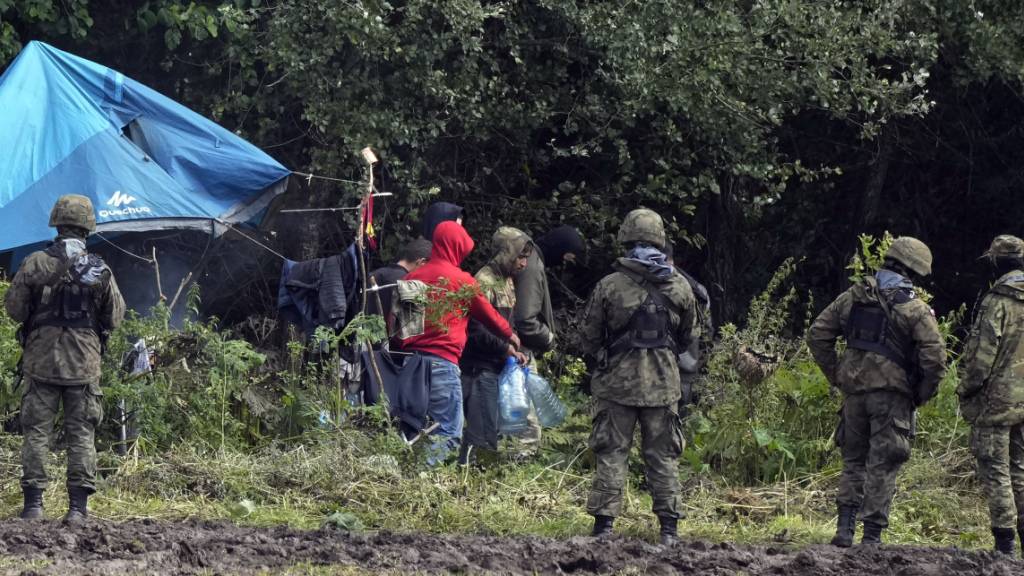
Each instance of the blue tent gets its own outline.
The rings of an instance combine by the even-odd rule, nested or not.
[[[0,252],[33,245],[53,237],[54,231],[47,226],[49,210],[60,195],[74,193],[89,196],[96,207],[99,231],[147,231],[180,228],[202,229],[214,234],[224,231],[220,223],[258,222],[273,197],[285,190],[289,171],[254,145],[185,107],[118,72],[36,41],[28,44],[0,78],[0,198]]]

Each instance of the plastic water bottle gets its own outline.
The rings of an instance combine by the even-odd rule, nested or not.
[[[522,430],[526,426],[530,405],[526,389],[526,371],[519,365],[514,357],[509,357],[503,370],[499,377],[499,414],[500,418],[499,431],[503,434],[508,434]]]
[[[535,409],[539,423],[544,427],[554,427],[563,423],[567,415],[567,409],[546,380],[538,374],[528,371],[527,376],[527,389]]]

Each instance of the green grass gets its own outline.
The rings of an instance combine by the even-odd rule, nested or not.
[[[139,518],[170,520],[190,518],[231,520],[247,526],[285,525],[303,529],[319,528],[330,514],[340,511],[354,516],[364,528],[454,534],[535,535],[562,537],[587,533],[592,519],[583,511],[590,482],[584,451],[567,460],[556,453],[525,464],[507,462],[485,469],[450,466],[434,470],[421,469],[415,454],[398,453],[390,458],[371,457],[380,442],[369,436],[347,431],[339,436],[312,435],[306,445],[284,449],[269,448],[249,454],[179,447],[163,455],[130,457],[122,461],[105,454],[105,478],[91,502],[95,517],[117,521]],[[833,471],[759,487],[734,487],[710,474],[692,476],[685,482],[684,505],[688,516],[680,524],[681,535],[715,541],[798,545],[828,542],[835,526],[834,496],[839,474]],[[965,453],[939,459],[919,449],[901,474],[887,542],[983,548],[991,545],[984,502],[968,478],[951,471],[969,469]],[[625,512],[616,524],[617,532],[654,540],[657,523],[647,494],[632,483],[626,493]],[[0,517],[16,516],[19,506],[17,436],[0,436]],[[66,499],[59,479],[45,494],[47,515],[55,518],[65,513]],[[62,478],[63,460],[55,454],[49,466],[53,479]]]
[[[44,559],[37,559],[31,560],[10,556],[0,555],[0,569],[3,573],[18,574],[41,569],[49,565],[51,561]]]

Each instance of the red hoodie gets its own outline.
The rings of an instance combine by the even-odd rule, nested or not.
[[[447,329],[443,330],[428,321],[424,334],[403,340],[400,346],[406,350],[412,350],[434,355],[458,364],[467,340],[467,330],[470,317],[480,322],[492,333],[506,339],[510,338],[513,332],[507,321],[496,311],[485,296],[478,289],[476,295],[468,302],[468,314],[454,312],[447,315],[442,322]],[[466,285],[477,287],[477,283],[471,275],[460,268],[461,261],[474,249],[474,242],[463,227],[455,221],[444,221],[437,226],[434,232],[430,261],[405,277],[404,280],[419,280],[431,286],[442,287],[449,291],[456,291]]]

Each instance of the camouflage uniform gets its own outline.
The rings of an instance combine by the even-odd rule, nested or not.
[[[1024,271],[1017,269],[1004,274],[998,279],[983,299],[966,345],[960,365],[960,384],[957,390],[965,419],[972,424],[971,448],[976,458],[979,482],[988,500],[992,530],[1018,528],[1024,536],[1024,362]],[[1015,237],[1001,236],[996,238],[986,256],[1024,257],[1024,242]]]
[[[586,510],[598,519],[617,516],[621,513],[623,491],[626,481],[628,456],[631,448],[635,426],[639,423],[648,485],[653,499],[653,510],[664,522],[671,520],[673,538],[675,521],[681,514],[679,499],[678,460],[683,448],[683,438],[677,403],[680,398],[680,376],[675,352],[670,348],[634,348],[606,357],[616,335],[627,329],[634,314],[650,296],[643,283],[657,289],[668,303],[671,336],[679,349],[685,349],[694,337],[695,306],[693,293],[684,277],[670,272],[667,277],[654,276],[642,262],[621,257],[614,265],[616,271],[599,281],[586,306],[580,329],[584,352],[599,359],[599,364],[591,379],[591,390],[594,397],[593,424],[590,446],[596,457],[596,469]],[[665,242],[661,218],[651,211],[642,209],[629,213],[619,234],[619,242],[644,242],[660,249]],[[600,532],[595,522],[595,535]]]
[[[99,259],[91,255],[99,281],[88,293],[93,327],[61,326],[44,320],[49,310],[59,307],[55,301],[62,292],[58,288],[70,274],[71,259],[65,251],[67,245],[84,247],[84,240],[61,235],[57,237],[51,249],[32,253],[21,265],[6,295],[5,306],[10,318],[22,323],[22,372],[25,386],[20,415],[23,437],[21,486],[26,493],[44,490],[49,482],[44,465],[49,449],[54,423],[63,404],[65,435],[68,443],[67,484],[70,493],[78,488],[87,495],[95,489],[96,457],[93,433],[102,417],[102,392],[100,388],[102,334],[112,331],[123,319],[125,308],[123,299],[109,270]],[[51,226],[71,224],[90,231],[96,226],[88,198],[67,195],[59,200],[51,217]],[[75,213],[88,208],[88,217]]]
[[[866,525],[879,530],[886,528],[898,470],[909,457],[911,425],[915,408],[927,402],[935,393],[945,371],[946,352],[932,310],[905,283],[896,288],[880,289],[875,277],[866,277],[842,294],[821,313],[810,328],[808,342],[811,353],[831,384],[842,391],[844,398],[841,420],[835,440],[841,446],[844,465],[837,498],[841,521],[847,517],[851,523],[858,508]],[[852,311],[859,306],[878,305],[888,309],[885,335],[886,347],[906,355],[902,365],[884,353],[857,348],[849,344],[840,358],[835,347],[838,337],[847,335]],[[931,255],[920,241],[901,237],[895,241],[886,257],[902,263],[921,276],[930,274]],[[926,261],[900,257],[908,246],[928,254]],[[848,537],[852,539],[853,528],[850,524]],[[881,273],[895,274],[884,269]]]

